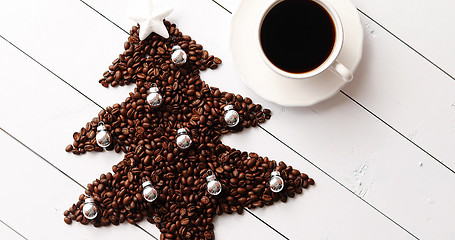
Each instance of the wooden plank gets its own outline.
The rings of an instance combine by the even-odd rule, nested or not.
[[[455,82],[404,45],[366,17],[361,17],[366,30],[364,52],[363,59],[356,74],[356,81],[344,88],[346,93],[396,129],[406,137],[421,147],[453,170],[455,169],[455,150],[452,146],[455,141],[455,113],[454,109],[455,103]]]
[[[4,224],[0,222],[0,237],[1,235],[3,239],[14,240],[23,240],[24,238],[16,232],[14,231],[10,228]]]
[[[101,104],[103,96],[107,96],[117,101],[122,101],[132,88],[104,89],[98,82],[113,60],[117,58],[123,51],[123,44],[129,35],[121,31],[113,24],[100,18],[100,15],[77,0],[64,1],[53,0],[39,1],[30,1],[24,6],[23,2],[12,2],[0,8],[0,35],[12,42],[62,78],[71,83],[82,83],[77,88],[84,93],[96,93],[88,96]],[[16,19],[15,24],[11,24],[11,19]],[[75,57],[79,58],[75,62]]]
[[[389,0],[384,1],[364,0],[353,0],[354,4],[363,12],[378,22],[388,30],[445,71],[453,77],[455,74],[455,67],[453,64],[453,53],[455,49],[453,45],[453,40],[455,37],[455,31],[452,24],[455,20],[453,13],[455,9],[455,2],[448,0],[436,0],[432,1],[416,0],[393,1]]]
[[[124,238],[147,239],[151,238],[146,232],[130,224],[122,224],[115,232],[113,228],[98,228],[84,226],[80,224],[67,225],[63,220],[63,211],[68,208],[68,203],[78,198],[83,189],[32,152],[14,140],[2,131],[0,131],[0,141],[2,145],[0,152],[4,159],[3,163],[7,170],[0,175],[0,186],[2,190],[2,198],[0,198],[0,218],[28,239],[119,239]],[[2,235],[2,239],[15,239],[6,237]]]
[[[5,77],[10,80],[0,91],[0,110],[2,114],[0,121],[0,127],[9,132],[67,174],[82,184],[90,183],[102,173],[110,172],[113,165],[122,159],[123,155],[110,152],[87,154],[83,156],[77,156],[64,152],[64,148],[71,140],[72,129],[76,130],[88,119],[96,115],[100,109],[61,81],[6,42],[1,39],[0,48],[3,54],[9,57],[0,59],[0,65],[5,72],[9,72]],[[268,239],[280,239],[279,235],[270,228],[250,215],[246,214],[242,217],[236,218],[232,217],[217,221],[223,223],[215,225],[225,234],[216,238],[223,239],[249,239],[253,238]],[[83,192],[82,188],[63,189],[65,185],[60,185],[49,190],[67,191],[69,195],[66,199],[59,198],[51,203],[58,201],[60,207],[54,211],[52,217],[59,216],[54,221],[59,221],[63,224],[62,212],[71,206]],[[34,178],[41,178],[48,175],[43,181],[52,182],[54,177],[32,167],[30,175]],[[159,239],[159,232],[157,228],[146,221],[142,221],[138,224]],[[116,227],[105,228],[112,232],[127,232],[129,224],[124,224],[116,231]],[[27,213],[37,217],[28,219],[31,225],[40,216],[33,213]],[[6,169],[19,169],[7,162]],[[82,228],[88,228],[75,223],[77,232]],[[136,239],[143,239],[150,238],[149,234]],[[10,209],[8,214],[14,215],[14,209]],[[10,104],[12,99],[17,99],[14,104]],[[229,231],[235,228],[240,231]],[[24,96],[18,100],[17,96]],[[26,68],[28,71],[19,71]],[[47,197],[41,199],[45,202]],[[5,151],[10,148],[4,147]],[[19,76],[18,72],[23,72]]]

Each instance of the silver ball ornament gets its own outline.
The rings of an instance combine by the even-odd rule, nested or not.
[[[271,178],[269,182],[270,187],[271,191],[277,193],[283,190],[284,186],[284,180],[280,177],[280,173],[277,171],[273,171],[271,174]]]
[[[98,124],[96,138],[96,142],[99,146],[104,148],[109,146],[111,143],[111,138],[110,134],[106,131],[106,127],[105,127],[103,122],[101,122]]]
[[[177,146],[181,149],[186,149],[191,146],[192,141],[185,128],[180,128],[179,130],[178,128],[176,142]]]
[[[234,106],[232,105],[226,105],[224,108],[225,113],[224,114],[224,119],[227,124],[228,127],[235,127],[239,122],[240,118],[238,112],[234,110]]]
[[[172,48],[171,58],[172,62],[177,65],[180,66],[186,63],[187,59],[187,55],[185,51],[182,50],[180,46],[176,45]]]
[[[144,199],[148,202],[152,202],[157,199],[158,195],[158,194],[157,190],[153,187],[150,181],[147,181],[142,184],[143,188],[143,195]]]
[[[216,180],[216,178],[214,174],[210,171],[210,174],[206,177],[207,183],[207,191],[212,195],[216,195],[220,194],[222,190],[222,186],[220,182]]]
[[[98,210],[95,204],[93,199],[89,197],[90,198],[85,199],[85,203],[82,209],[83,214],[87,219],[91,220],[96,218],[98,213]]]
[[[161,106],[163,102],[163,98],[159,91],[158,86],[157,88],[155,84],[154,83],[150,89],[149,88],[149,93],[146,100],[147,100],[147,103],[153,108],[157,108]]]

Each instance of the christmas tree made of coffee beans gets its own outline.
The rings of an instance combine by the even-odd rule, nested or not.
[[[146,219],[161,230],[161,239],[211,239],[215,238],[213,221],[216,215],[237,213],[242,214],[244,209],[268,206],[277,201],[287,202],[287,198],[302,193],[302,189],[315,183],[312,179],[282,162],[278,163],[255,153],[242,152],[223,144],[220,140],[222,134],[239,132],[246,128],[257,126],[270,118],[270,110],[252,102],[250,98],[221,91],[217,88],[208,86],[200,77],[199,72],[208,68],[216,69],[221,60],[211,55],[187,35],[183,35],[175,25],[165,21],[170,37],[166,39],[154,33],[141,42],[138,36],[139,27],[134,26],[124,47],[125,51],[112,64],[99,82],[106,87],[135,83],[136,87],[122,103],[108,107],[78,132],[73,133],[74,142],[65,149],[77,155],[85,152],[111,150],[125,153],[124,159],[112,167],[112,173],[101,174],[100,178],[87,185],[87,189],[65,213],[65,222],[69,224],[74,220],[83,224],[92,224],[96,227],[121,224],[126,221],[132,224]],[[178,46],[186,53],[187,61],[182,66],[171,59],[173,46]],[[233,105],[234,122],[225,122],[225,105]],[[161,95],[162,101],[156,105],[147,98],[150,94]],[[187,130],[185,134],[178,136],[178,132]],[[234,126],[237,115],[240,122]],[[103,144],[110,144],[103,149]]]

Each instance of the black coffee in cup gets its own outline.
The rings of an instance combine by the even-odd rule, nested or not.
[[[310,0],[284,0],[273,6],[264,17],[260,30],[260,40],[263,51],[265,55],[273,65],[282,70],[292,73],[304,73],[315,69],[326,61],[334,47],[336,32],[334,23],[331,16],[322,6],[315,2]]]

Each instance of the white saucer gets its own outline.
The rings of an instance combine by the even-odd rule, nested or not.
[[[263,9],[263,5],[274,0],[243,0],[234,14],[232,20],[230,45],[233,58],[236,67],[242,76],[243,82],[260,96],[269,101],[285,106],[310,106],[326,99],[336,94],[346,83],[337,77],[331,71],[326,71],[314,77],[306,79],[292,79],[284,77],[276,73],[265,64],[259,55],[256,37],[258,32],[254,30],[260,16],[259,9]],[[332,5],[337,11],[341,19],[345,33],[344,45],[337,59],[353,72],[355,71],[361,59],[363,43],[363,31],[357,10],[349,0],[329,0]]]

